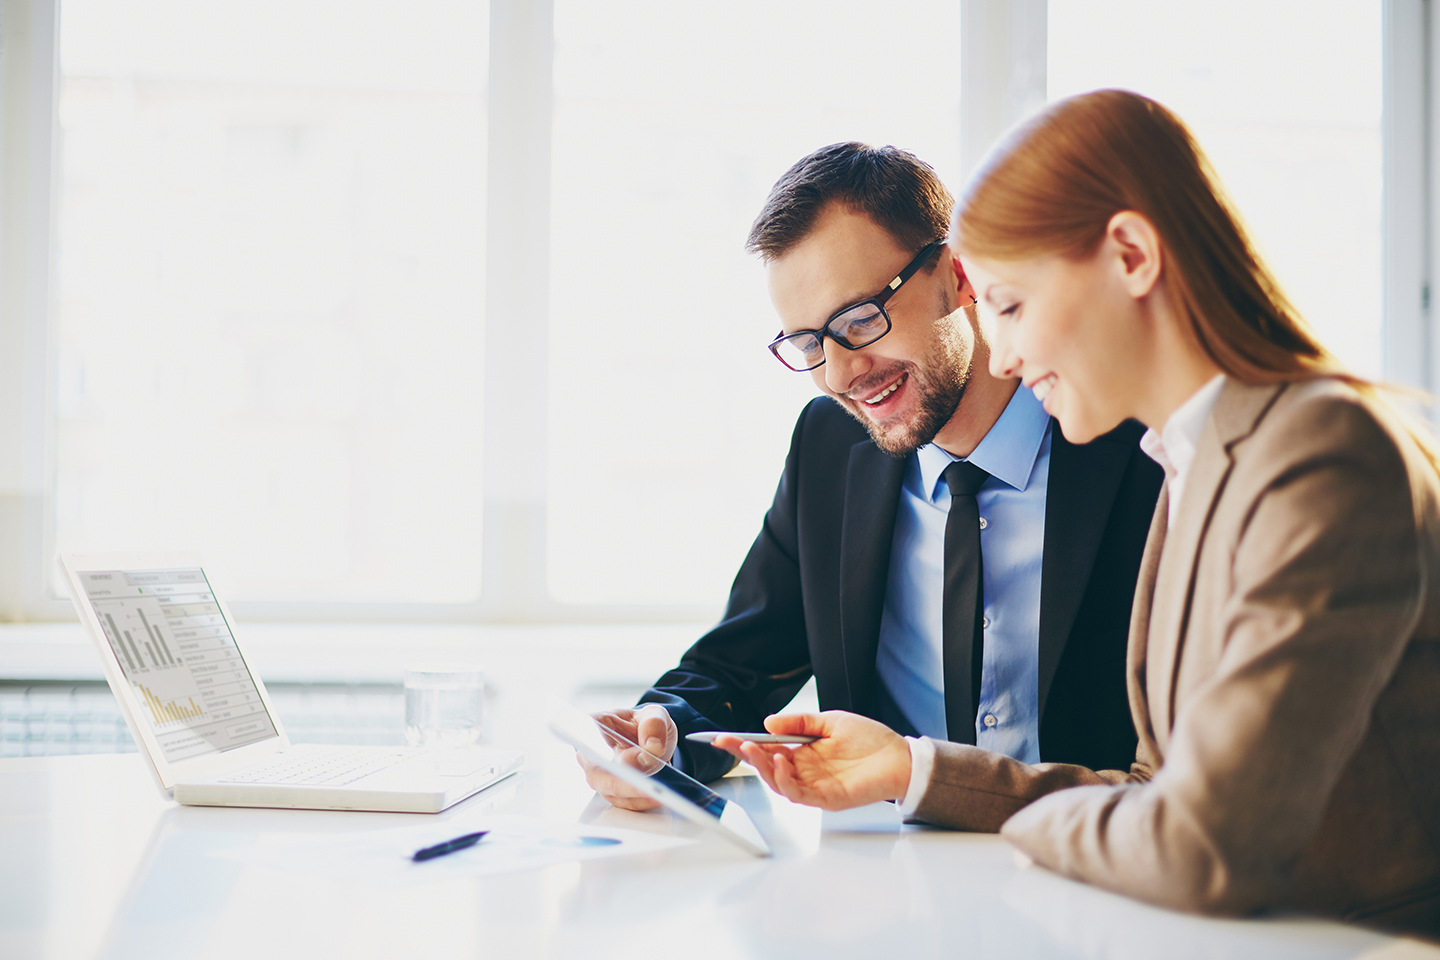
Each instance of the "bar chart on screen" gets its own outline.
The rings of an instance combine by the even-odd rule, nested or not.
[[[202,570],[196,569],[173,570],[88,572],[82,575],[88,598],[124,674],[144,707],[138,719],[145,720],[168,759],[177,760],[220,749],[224,750],[275,735],[275,728]]]
[[[203,710],[195,701],[193,697],[187,697],[185,703],[172,699],[167,701],[163,700],[144,684],[136,683],[153,717],[156,727],[168,723],[177,723],[203,715]]]

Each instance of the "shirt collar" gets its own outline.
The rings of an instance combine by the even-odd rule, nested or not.
[[[966,460],[983,469],[993,477],[1021,491],[1025,490],[1029,482],[1050,421],[1049,416],[1030,390],[1022,385],[1018,387],[1000,417]],[[958,459],[934,443],[929,443],[916,450],[916,460],[920,473],[921,489],[932,503],[939,497],[948,496],[948,491],[937,491],[943,470]]]
[[[1225,383],[1225,374],[1217,374],[1171,414],[1160,433],[1150,428],[1140,441],[1141,449],[1161,466],[1172,483],[1187,474],[1195,455],[1201,433]]]

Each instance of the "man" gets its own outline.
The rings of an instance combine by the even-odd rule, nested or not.
[[[606,722],[703,781],[723,775],[735,761],[723,751],[683,740],[685,733],[706,730],[756,731],[814,675],[821,707],[872,716],[901,733],[969,743],[1028,762],[1065,762],[1096,768],[1128,766],[1137,744],[1123,682],[1127,627],[1140,557],[1161,481],[1161,471],[1138,450],[1139,425],[1128,424],[1084,447],[1068,444],[1030,391],[988,373],[989,345],[974,313],[972,290],[946,238],[954,200],[929,167],[902,150],[849,143],[827,146],[801,160],[777,182],[746,243],[767,262],[770,293],[784,327],[770,348],[787,368],[810,373],[823,394],[801,412],[774,503],[733,585],[724,618],[642,697],[639,707],[606,714]],[[590,785],[617,806],[641,810],[655,804],[601,769],[586,767]]]

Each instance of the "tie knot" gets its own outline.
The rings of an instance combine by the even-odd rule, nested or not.
[[[979,467],[966,461],[956,461],[948,466],[942,474],[953,498],[957,496],[974,496],[988,477],[988,473]]]

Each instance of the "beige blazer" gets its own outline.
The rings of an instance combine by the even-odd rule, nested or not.
[[[1226,384],[1203,431],[1173,530],[1167,530],[1168,496],[1161,491],[1135,595],[1127,662],[1130,703],[1140,742],[1130,771],[1092,771],[1063,764],[1030,766],[962,744],[938,743],[935,769],[916,814],[927,821],[969,829],[997,829],[1032,860],[1066,875],[1155,903],[1204,912],[1247,913],[1263,908],[1294,909],[1440,934],[1440,590],[1440,503],[1436,476],[1394,415],[1340,382],[1327,379],[1285,386]]]

